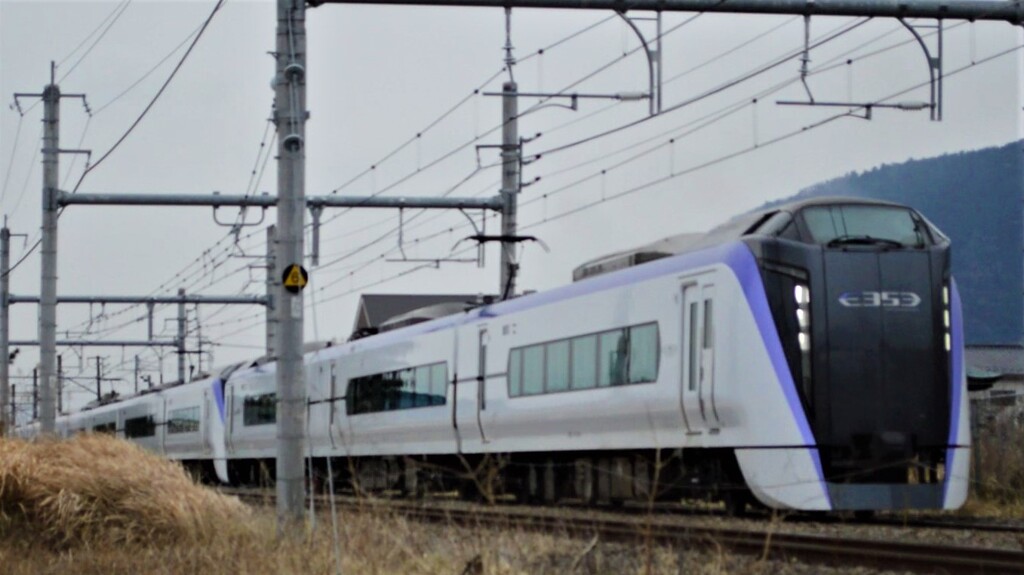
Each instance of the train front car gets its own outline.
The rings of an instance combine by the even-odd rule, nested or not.
[[[968,488],[969,431],[960,301],[950,271],[950,241],[916,211],[901,205],[862,200],[826,199],[791,204],[769,213],[745,240],[758,260],[774,322],[817,452],[821,480],[832,510],[956,508],[963,504]]]

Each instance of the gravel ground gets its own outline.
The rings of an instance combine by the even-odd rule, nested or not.
[[[770,527],[778,533],[807,534],[830,536],[840,536],[859,539],[873,539],[1002,549],[1024,551],[1024,532],[994,532],[969,529],[884,525],[847,521],[832,518],[816,522],[812,515],[772,516],[766,514],[748,519],[730,518],[714,512],[693,510],[672,512],[662,507],[650,515],[634,509],[616,511],[567,507],[503,506],[500,509],[528,513],[541,513],[552,516],[590,517],[595,519],[628,517],[641,525],[648,521],[660,525],[715,527],[727,529],[745,529],[762,531]],[[1024,528],[1024,520],[972,517],[940,513],[916,513],[909,520],[916,518],[943,521],[960,521],[965,520]],[[440,504],[466,508],[474,505],[460,501],[448,501]],[[893,514],[884,519],[896,519]]]

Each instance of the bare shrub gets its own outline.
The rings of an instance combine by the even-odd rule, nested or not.
[[[982,430],[975,439],[975,455],[980,457],[980,476],[975,478],[977,495],[982,501],[1004,505],[1024,505],[1024,428],[1012,419],[1002,419],[993,422]]]
[[[226,522],[240,522],[249,515],[248,509],[235,499],[196,484],[180,465],[145,451],[134,444],[105,435],[84,434],[68,440],[44,439],[32,442],[8,438],[0,439],[0,530],[30,534],[50,546],[63,547],[78,544],[123,543],[133,541],[199,541],[216,532]]]

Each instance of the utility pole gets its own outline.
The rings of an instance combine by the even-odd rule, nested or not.
[[[102,356],[95,356],[96,362],[96,398],[98,402],[102,400],[101,386],[102,378]]]
[[[40,341],[41,409],[40,431],[44,436],[55,432],[54,374],[56,350],[57,233],[57,204],[59,168],[59,117],[61,93],[54,79],[55,65],[51,62],[51,83],[43,90],[44,115],[42,215],[41,262],[41,282],[38,332]]]
[[[10,399],[9,388],[10,384],[9,375],[10,354],[9,349],[9,305],[8,301],[9,293],[10,237],[10,231],[6,224],[0,230],[0,436],[6,436],[8,427],[8,420],[6,407]],[[9,424],[13,427],[13,418]]]
[[[10,408],[10,423],[12,431],[16,427],[17,423],[16,402],[15,400],[16,396],[16,385],[11,385]]]
[[[34,367],[33,372],[32,404],[32,419],[34,420],[38,419],[39,411],[38,413],[39,403],[39,391],[38,387],[39,381],[39,369]]]
[[[139,389],[139,377],[140,367],[139,356],[135,354],[134,359],[134,393],[138,395]]]
[[[184,288],[179,288],[178,295],[181,299],[178,304],[177,327],[177,335],[176,339],[178,360],[178,380],[181,384],[186,382],[185,374],[186,354],[185,342],[186,332],[186,310],[184,300],[185,291]]]
[[[267,300],[266,311],[266,355],[272,358],[277,352],[278,347],[276,343],[278,318],[275,303],[279,287],[278,274],[276,263],[276,226],[272,225],[267,227],[266,281],[266,296]]]
[[[502,187],[500,192],[503,202],[501,256],[500,291],[501,299],[507,299],[514,295],[516,287],[516,273],[518,266],[515,260],[516,243],[512,241],[517,231],[517,223],[516,216],[520,177],[520,146],[518,138],[517,86],[515,82],[506,82],[503,86],[503,139],[501,156],[503,160]]]
[[[195,307],[196,329],[196,341],[197,345],[196,349],[197,357],[197,362],[196,373],[200,375],[203,373],[202,365],[203,361],[203,343],[201,327],[201,323],[198,303]]]
[[[513,240],[517,232],[517,204],[520,187],[521,152],[518,131],[518,102],[517,85],[514,81],[512,71],[515,61],[512,55],[511,34],[511,8],[506,7],[506,54],[505,63],[511,80],[503,84],[502,129],[502,141],[501,154],[503,163],[501,195],[503,205],[502,218],[501,265],[499,293],[502,300],[515,296],[516,274],[518,266],[515,259],[516,244]]]
[[[303,263],[304,245],[305,198],[304,183],[305,170],[306,72],[305,0],[277,0],[275,99],[274,119],[278,135],[278,194],[277,209],[278,257],[282,268]],[[303,296],[300,289],[294,293],[278,288],[274,302],[279,315],[278,360],[276,372],[277,392],[277,447],[276,472],[278,534],[297,531],[299,522],[305,519],[304,467],[306,394],[304,385],[302,355],[304,320]]]
[[[57,412],[58,414],[63,412],[63,374],[62,355],[57,355]]]

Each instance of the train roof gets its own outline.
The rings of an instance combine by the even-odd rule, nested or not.
[[[870,199],[846,197],[818,197],[800,199],[767,206],[757,210],[741,214],[703,233],[685,233],[667,237],[645,245],[599,257],[581,264],[573,270],[573,282],[659,259],[705,248],[738,239],[751,233],[763,222],[780,211],[793,213],[810,206],[844,204],[883,205],[905,207],[895,203]]]

